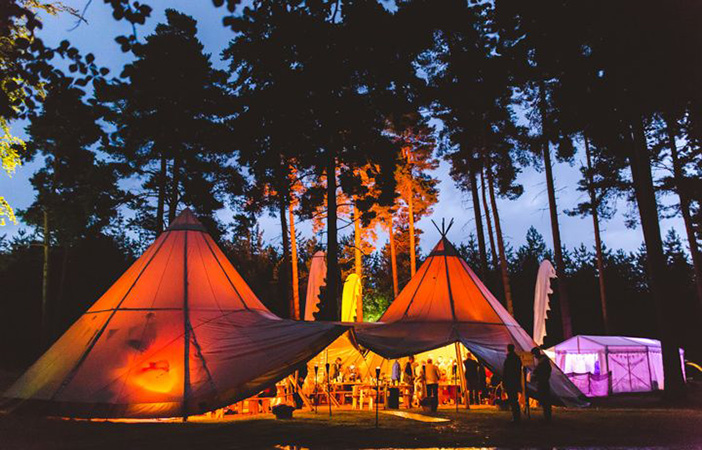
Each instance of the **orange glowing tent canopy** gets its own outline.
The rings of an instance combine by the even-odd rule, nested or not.
[[[393,359],[424,352],[460,342],[493,371],[501,375],[507,345],[513,343],[518,351],[527,354],[536,345],[532,339],[489,291],[458,253],[442,231],[442,237],[420,268],[382,316],[377,323],[355,324],[357,340],[360,345],[388,359]],[[553,392],[566,404],[582,405],[580,398],[582,394],[553,363],[551,383]]]
[[[44,414],[78,417],[171,417],[197,414],[230,404],[250,396],[286,376],[319,352],[346,331],[347,327],[330,323],[283,320],[272,314],[255,295],[190,210],[185,210],[173,223],[118,280],[4,395],[4,402],[13,408],[33,410]]]

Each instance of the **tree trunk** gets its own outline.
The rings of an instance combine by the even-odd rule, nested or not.
[[[487,174],[490,196],[495,222],[495,226],[497,239],[497,243],[499,251],[499,259],[503,286],[505,294],[506,306],[509,313],[514,318],[514,311],[507,262],[504,244],[494,188],[494,182],[491,168],[487,168]]]
[[[610,333],[610,326],[608,314],[606,293],[605,284],[605,278],[602,243],[600,230],[597,198],[594,186],[594,182],[592,174],[592,164],[590,147],[587,135],[583,133],[587,165],[587,173],[588,191],[590,199],[595,241],[596,253],[596,261],[598,273],[599,293],[600,295],[603,323],[605,335]]]
[[[548,142],[544,139],[543,153],[543,157],[546,176],[551,225],[554,248],[554,255],[556,262],[556,270],[558,281],[559,302],[560,306],[564,340],[572,337],[572,327],[569,301],[568,299],[565,266],[562,250],[562,247],[555,194],[555,189],[551,165],[550,150]]]
[[[362,243],[361,236],[361,230],[360,215],[354,199],[353,211],[354,225],[354,253],[355,273],[359,278],[359,283],[362,278],[362,258],[361,247]],[[359,298],[357,303],[356,320],[358,322],[363,322],[363,307],[362,298]]]
[[[337,220],[337,203],[336,192],[337,188],[336,175],[336,159],[334,150],[329,150],[326,172],[327,176],[327,263],[326,296],[324,300],[324,305],[320,305],[323,309],[322,317],[327,320],[337,321],[340,320],[341,304],[340,306],[339,284],[340,272],[339,274],[338,251]]]
[[[558,217],[558,211],[556,201],[555,190],[550,152],[550,147],[548,139],[545,134],[545,89],[542,83],[540,90],[540,100],[539,105],[541,112],[541,123],[543,160],[546,178],[550,217],[556,267],[556,272],[558,279],[558,289],[564,340],[572,337],[572,327],[570,311],[570,306],[568,298],[565,266],[562,251],[562,247]]]
[[[675,140],[676,130],[672,120],[666,120],[666,125],[671,153],[675,188],[678,194],[681,212],[684,220],[687,238],[693,264],[698,305],[702,307],[702,256],[700,252],[691,214],[691,200],[689,195],[684,186],[684,175]]]
[[[294,206],[291,198],[289,205],[289,217],[291,252],[292,283],[293,299],[293,314],[292,318],[295,320],[300,320],[300,307],[299,284],[298,255],[297,248],[295,226]]]
[[[492,222],[490,213],[489,204],[487,199],[485,178],[483,170],[481,168],[481,187],[483,204],[485,211],[485,215],[488,234],[490,245],[492,264],[496,264],[498,260],[497,252],[493,232]]]
[[[283,193],[279,193],[279,210],[283,252],[283,260],[280,267],[279,280],[281,291],[284,295],[288,305],[288,318],[294,318],[295,312],[294,299],[292,295],[290,271],[291,273],[291,264],[289,238],[289,232],[287,222],[288,207],[289,203]]]
[[[46,348],[50,342],[50,337],[51,333],[49,315],[49,287],[50,265],[50,235],[51,231],[49,227],[49,216],[48,211],[44,208],[43,215],[43,260],[42,283],[42,297],[41,320],[41,343],[42,349]]]
[[[471,180],[470,181],[474,215],[476,226],[481,267],[481,278],[485,280],[488,275],[488,270],[486,246],[482,220],[481,207],[478,193],[477,182],[477,177],[475,172],[475,168],[472,163],[469,168]]]
[[[164,227],[164,218],[167,174],[167,162],[165,157],[162,153],[161,157],[158,187],[158,194],[156,218],[156,233],[158,234],[162,232]]]
[[[393,299],[397,297],[399,292],[398,281],[397,263],[395,243],[394,235],[393,218],[392,213],[389,218],[388,225],[389,240],[390,250],[391,264],[393,284]]]
[[[70,247],[67,245],[63,245],[63,250],[60,280],[59,281],[59,286],[54,305],[55,305],[53,313],[52,328],[57,330],[57,326],[62,322],[61,312],[60,309],[63,305],[66,281],[69,264],[69,257]]]
[[[409,180],[406,201],[408,205],[409,231],[409,236],[410,266],[411,278],[416,274],[416,246],[414,220],[414,192],[413,188],[412,155],[411,151],[409,147],[404,147],[403,151],[407,161],[408,176]]]
[[[685,397],[685,387],[682,374],[679,350],[679,336],[675,330],[681,325],[678,314],[682,310],[681,299],[670,295],[668,272],[662,241],[650,160],[642,117],[636,117],[632,122],[631,148],[629,157],[633,183],[646,247],[647,266],[650,284],[660,328],[665,380],[665,397],[669,400],[678,400]]]
[[[546,93],[544,83],[541,83],[539,90],[539,107],[541,115],[541,133],[543,160],[546,178],[550,217],[556,267],[556,272],[558,280],[559,301],[564,339],[572,338],[572,325],[570,311],[570,306],[568,298],[565,265],[563,257],[559,223],[558,222],[558,211],[556,201],[549,140],[546,134]]]
[[[411,276],[413,277],[416,272],[416,253],[415,232],[414,219],[413,196],[413,190],[411,186],[410,186],[408,194],[408,204],[409,226],[409,240],[410,262]]]
[[[169,204],[169,212],[168,216],[169,220],[169,227],[175,219],[177,212],[177,208],[179,201],[179,188],[181,163],[180,158],[174,158],[173,162],[172,173],[171,191],[170,195]]]
[[[247,260],[250,261],[252,260],[254,252],[254,234],[255,228],[254,230],[255,225],[251,225],[246,227],[247,256]],[[255,224],[256,219],[252,212],[249,219],[251,224]]]

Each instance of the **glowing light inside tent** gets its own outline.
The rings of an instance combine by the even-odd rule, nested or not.
[[[168,360],[159,360],[157,361],[149,361],[143,364],[135,375],[134,380],[135,384],[149,391],[160,393],[166,393],[171,392],[177,383],[177,377],[171,370]]]

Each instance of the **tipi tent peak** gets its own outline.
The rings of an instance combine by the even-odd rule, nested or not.
[[[35,411],[45,414],[78,417],[170,417],[197,414],[233,403],[256,393],[292,372],[347,330],[344,326],[328,323],[305,323],[280,319],[269,311],[255,295],[190,210],[186,209],[131,266],[4,395],[4,403],[13,408]]]

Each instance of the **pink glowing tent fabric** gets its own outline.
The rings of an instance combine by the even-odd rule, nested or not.
[[[376,324],[355,324],[358,343],[388,359],[402,357],[423,352],[459,342],[467,348],[494,372],[501,374],[508,343],[514,344],[518,351],[526,354],[536,345],[532,339],[509,314],[496,298],[491,294],[446,238],[442,237],[423,264]],[[565,405],[584,405],[582,394],[555,365],[551,380],[552,391]]]
[[[653,391],[664,388],[663,362],[660,341],[654,339],[618,336],[596,336],[580,335],[571,338],[553,347],[556,363],[581,389],[587,396],[594,397],[620,393]],[[681,364],[684,375],[684,353],[680,349]]]
[[[349,328],[337,324],[296,322],[281,319],[271,313],[259,300],[191,212],[187,209],[109,289],[4,395],[3,403],[12,408],[36,411],[44,414],[77,417],[119,417],[148,418],[182,416],[198,414],[230,404],[255,394],[265,387],[283,378],[318,353]]]

